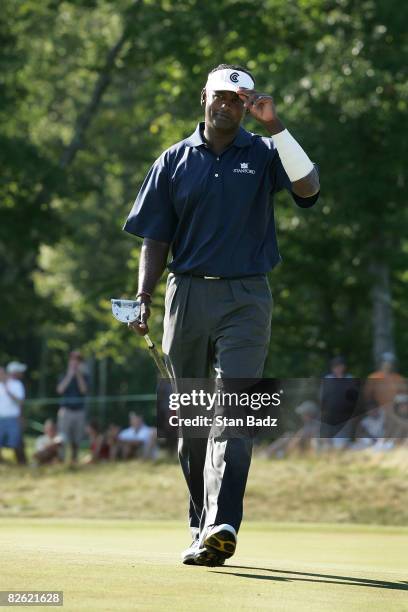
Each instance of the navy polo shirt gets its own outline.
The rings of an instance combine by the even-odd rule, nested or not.
[[[308,198],[302,198],[291,192],[291,184],[282,164],[272,139],[253,134],[240,127],[235,139],[229,147],[217,156],[206,144],[202,136],[204,124],[200,123],[192,135],[170,147],[155,161],[144,181],[123,229],[132,234],[171,244],[173,258],[168,267],[172,272],[220,276],[243,276],[269,272],[281,259],[277,243],[274,218],[273,195],[283,189],[289,190],[296,204],[302,207],[310,207],[318,200],[318,194]]]

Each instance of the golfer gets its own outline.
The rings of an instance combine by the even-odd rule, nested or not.
[[[318,200],[319,178],[313,163],[279,117],[272,96],[256,92],[253,75],[240,66],[222,64],[212,70],[201,93],[201,104],[204,109],[204,122],[199,123],[192,135],[164,151],[148,172],[124,228],[127,232],[144,238],[140,257],[137,299],[141,302],[141,319],[132,326],[141,334],[147,334],[151,300],[157,283],[165,269],[170,247],[171,253],[165,301],[163,352],[173,378],[206,378],[210,370],[217,379],[261,378],[270,338],[272,298],[266,274],[280,262],[275,230],[273,195],[284,189],[288,190],[299,207],[308,208]],[[235,552],[238,531],[242,518],[243,499],[251,458],[252,440],[243,438],[225,439],[221,436],[204,439],[180,439],[179,457],[190,494],[189,518],[193,542],[181,555],[185,564],[220,565]],[[246,131],[240,124],[248,112],[261,124],[265,137]]]

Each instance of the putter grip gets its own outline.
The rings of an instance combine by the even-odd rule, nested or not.
[[[154,359],[159,370],[160,374],[163,378],[169,378],[169,375],[165,366],[157,351],[157,350],[153,345],[153,347],[149,349],[151,350],[153,358]]]
[[[161,377],[168,379],[170,377],[166,367],[157,350],[154,344],[151,340],[147,334],[144,336],[147,343],[148,347],[151,352],[153,358],[160,373]]]

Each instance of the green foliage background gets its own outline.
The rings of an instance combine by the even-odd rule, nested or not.
[[[255,73],[258,88],[273,94],[281,117],[319,166],[323,192],[314,210],[298,210],[287,195],[280,195],[276,203],[279,243],[285,262],[269,276],[275,301],[271,345],[266,370],[268,376],[309,376],[326,371],[328,357],[339,351],[347,356],[353,373],[363,376],[373,368],[370,288],[376,265],[384,261],[391,269],[395,338],[401,371],[408,365],[407,305],[407,213],[404,171],[407,157],[406,123],[408,86],[406,77],[408,5],[395,0],[207,0],[65,1],[3,0],[0,27],[0,167],[0,364],[17,357],[29,363],[31,395],[54,395],[55,376],[65,367],[66,351],[79,345],[96,365],[105,359],[108,369],[107,393],[143,392],[154,389],[155,374],[141,340],[111,319],[109,298],[134,295],[140,242],[120,230],[148,167],[163,149],[189,134],[203,114],[198,99],[208,71],[220,62],[242,63]],[[157,293],[152,320],[152,336],[161,337],[163,282]],[[263,131],[252,121],[245,122],[248,130]]]

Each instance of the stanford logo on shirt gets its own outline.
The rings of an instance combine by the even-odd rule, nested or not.
[[[235,173],[254,174],[256,173],[256,171],[252,169],[249,168],[249,162],[241,162],[240,164],[240,168],[237,168],[233,169],[234,174]]]

